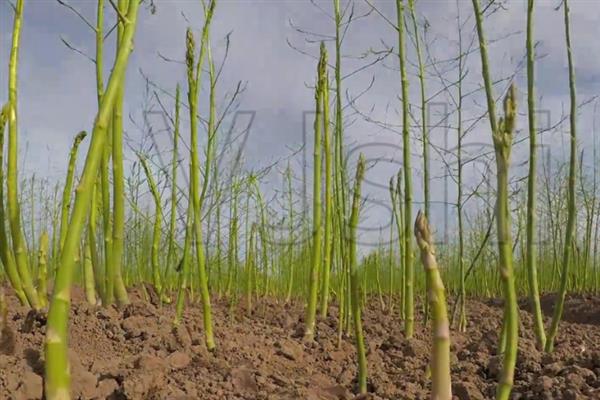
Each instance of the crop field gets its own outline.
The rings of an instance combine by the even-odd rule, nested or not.
[[[0,82],[7,85],[0,98],[0,399],[310,399],[460,399],[600,399],[600,161],[595,134],[597,108],[595,55],[578,35],[600,9],[593,1],[552,0],[313,0],[244,2],[240,0],[0,0]],[[70,136],[67,153],[49,150],[59,136],[29,141],[25,134],[46,113],[34,111],[42,92],[65,89],[48,78],[32,93],[29,84],[58,58],[44,52],[45,43],[22,40],[28,29],[54,31],[77,32],[51,18],[39,20],[50,5],[87,34],[59,36],[66,59],[86,59],[85,86],[68,95],[94,109]],[[294,143],[277,124],[236,128],[236,118],[245,113],[244,96],[274,87],[283,108],[297,91],[285,84],[291,77],[309,97],[309,110],[296,110],[306,119],[301,143]],[[236,47],[236,27],[228,25],[237,9],[244,10],[236,21],[268,32],[289,9],[302,10],[314,24],[309,28],[288,18],[285,35],[268,44],[250,37],[251,48]],[[278,66],[277,41],[311,68],[306,77]],[[262,86],[231,79],[231,63],[240,61],[237,73],[259,69]],[[43,109],[80,120],[58,97]],[[55,177],[41,164],[44,145],[61,172]],[[145,62],[170,68],[160,78],[144,71]],[[555,80],[563,91],[547,101],[544,95]],[[35,64],[19,55],[40,52]],[[155,43],[139,33],[161,32]],[[384,37],[365,46],[377,29]],[[551,121],[548,103],[560,110]],[[578,96],[578,76],[583,76],[583,94]],[[78,76],[64,72],[58,82]],[[135,105],[131,87],[143,101]],[[177,43],[164,45],[177,32]],[[438,130],[447,132],[442,146]]]

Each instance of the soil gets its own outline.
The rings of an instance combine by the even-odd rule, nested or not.
[[[213,320],[218,349],[211,353],[204,347],[201,306],[189,306],[178,329],[173,327],[174,306],[157,306],[142,300],[140,292],[131,293],[132,304],[120,309],[95,307],[87,304],[81,292],[76,289],[70,320],[70,359],[73,397],[81,399],[260,399],[429,399],[428,359],[430,344],[428,331],[421,326],[422,317],[419,313],[415,336],[409,340],[404,337],[396,309],[391,312],[382,311],[377,301],[369,302],[363,315],[365,333],[368,345],[369,396],[355,396],[355,355],[352,338],[343,338],[338,347],[336,307],[331,307],[331,316],[318,322],[318,334],[314,342],[307,343],[301,339],[303,308],[301,303],[287,305],[270,299],[257,300],[253,313],[249,316],[241,306],[230,306],[225,300],[213,299]],[[548,355],[536,349],[530,315],[524,300],[521,305],[521,335],[513,399],[600,399],[600,297],[568,297],[565,308],[565,321],[561,325],[554,352]],[[497,347],[501,316],[501,302],[470,300],[468,304],[468,333],[452,332],[452,372],[454,398],[464,400],[493,399],[496,379],[501,362]],[[0,337],[0,399],[39,399],[43,397],[43,380],[45,315],[28,312],[10,295],[8,323]],[[553,298],[547,297],[543,302],[545,312],[551,313]]]

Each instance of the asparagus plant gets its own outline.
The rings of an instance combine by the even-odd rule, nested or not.
[[[21,278],[19,274],[11,247],[9,246],[8,235],[6,231],[6,214],[4,204],[4,184],[5,180],[4,171],[4,149],[5,127],[10,109],[9,102],[2,109],[0,113],[0,222],[0,250],[0,257],[9,281],[17,297],[22,304],[29,304],[22,285]]]
[[[359,220],[359,216],[361,199],[361,187],[365,171],[365,160],[363,155],[361,154],[358,161],[354,185],[353,198],[350,219],[348,241],[347,245],[349,254],[350,278],[350,282],[352,297],[352,313],[354,325],[354,335],[356,344],[358,363],[358,387],[359,393],[364,394],[367,392],[367,365],[366,352],[362,324],[360,300],[360,287],[358,272],[356,249],[356,232]]]
[[[61,219],[59,243],[60,249],[62,251],[66,234],[68,227],[69,212],[71,205],[71,197],[77,157],[77,153],[79,145],[83,141],[87,134],[85,131],[81,131],[74,138],[69,157],[67,173],[65,184],[63,188],[61,211]]]
[[[324,224],[322,280],[321,301],[321,308],[320,312],[322,319],[327,316],[329,298],[331,265],[333,259],[332,254],[335,248],[332,239],[333,216],[332,177],[332,162],[333,154],[331,146],[331,139],[329,109],[329,76],[326,70],[322,82],[323,85],[322,90],[323,138],[323,152],[325,156],[324,181],[325,189],[324,193],[325,207]]]
[[[572,242],[574,238],[576,220],[576,200],[575,196],[577,143],[577,113],[576,90],[575,74],[572,53],[569,17],[569,5],[568,0],[564,0],[563,5],[564,16],[565,36],[569,76],[570,106],[570,154],[567,199],[567,220],[564,235],[562,261],[562,270],[560,288],[557,302],[555,306],[551,325],[549,329],[545,346],[545,351],[550,352],[553,350],[555,338],[562,315],[569,277],[569,264],[571,259],[572,247]]]
[[[417,244],[420,250],[422,263],[425,270],[428,283],[427,300],[429,302],[432,314],[432,326],[433,348],[431,356],[431,378],[432,382],[431,399],[448,400],[452,399],[450,364],[450,330],[446,302],[445,289],[438,266],[433,242],[433,238],[427,218],[423,213],[419,212],[415,220],[414,231]]]
[[[145,156],[141,155],[137,155],[143,168],[155,205],[155,212],[151,256],[151,261],[153,282],[155,289],[162,301],[165,297],[163,291],[163,286],[159,263],[159,256],[161,239],[162,221],[163,217],[161,197],[159,191],[149,167]]]
[[[179,83],[176,87],[175,104],[175,114],[173,140],[173,146],[171,162],[171,170],[170,183],[171,187],[170,200],[169,239],[167,258],[167,272],[170,268],[175,258],[176,240],[177,207],[177,194],[178,190],[177,181],[178,161],[179,153],[178,149],[179,145],[180,111],[180,88]]]
[[[138,1],[130,1],[123,27],[122,43],[114,63],[106,91],[103,97],[95,120],[92,138],[85,164],[77,189],[69,226],[55,279],[53,293],[48,313],[45,346],[45,395],[48,400],[61,400],[70,399],[70,375],[68,359],[67,330],[70,301],[70,293],[76,261],[73,255],[76,251],[81,238],[84,227],[84,223],[90,208],[92,189],[95,182],[106,141],[107,128],[111,120],[113,110],[119,89],[123,84],[128,60],[132,47],[139,5]]]
[[[117,302],[121,305],[128,304],[129,300],[122,276],[122,269],[124,245],[125,215],[125,205],[123,159],[123,119],[122,115],[123,109],[124,85],[120,85],[117,93],[113,110],[112,129],[113,195],[113,214],[112,237],[112,248],[111,261],[113,273],[115,295]],[[125,26],[125,21],[119,18],[117,29],[117,36],[118,44],[116,50],[118,55],[120,46],[124,45],[122,40]],[[129,2],[134,0],[119,0],[118,7],[120,12],[124,14],[128,7]]]
[[[8,125],[9,129],[8,144],[7,183],[7,199],[8,219],[13,252],[17,270],[19,274],[23,290],[31,307],[36,310],[42,308],[37,293],[34,287],[29,266],[29,259],[21,222],[21,214],[18,195],[18,171],[17,167],[18,149],[17,76],[21,31],[23,16],[24,0],[17,0],[14,15],[12,42],[9,62],[8,89],[9,96],[8,103]]]
[[[410,158],[409,105],[409,83],[406,71],[405,36],[404,25],[404,0],[396,0],[397,18],[398,42],[399,50],[398,55],[400,67],[401,88],[402,96],[402,126],[403,148],[404,195],[404,232],[403,236],[405,279],[404,295],[405,333],[406,337],[411,338],[414,332],[414,268],[412,260],[413,254],[410,227],[409,221],[412,221],[412,174]]]
[[[319,280],[319,271],[322,261],[321,257],[322,251],[322,235],[321,198],[322,172],[321,155],[322,151],[321,142],[323,114],[323,94],[324,82],[326,78],[327,54],[324,44],[322,42],[321,46],[319,62],[317,68],[317,82],[315,92],[315,108],[313,158],[313,189],[312,250],[310,276],[310,286],[306,310],[305,328],[304,335],[306,340],[313,340],[315,332],[316,313],[318,296]]]
[[[48,235],[45,230],[40,237],[38,255],[38,279],[37,286],[38,294],[42,307],[47,306],[48,289],[47,288],[47,280],[48,276],[47,271],[47,263],[49,243],[49,239]]]
[[[511,151],[515,128],[516,110],[516,89],[512,84],[504,101],[504,117],[497,122],[491,77],[489,69],[487,49],[479,0],[473,0],[473,5],[480,48],[481,65],[493,142],[495,151],[497,182],[496,217],[499,260],[499,270],[504,292],[505,303],[501,347],[504,351],[504,358],[496,394],[497,399],[508,399],[512,390],[516,360],[518,340],[518,310],[514,279],[512,245],[510,218],[508,178]]]
[[[194,54],[195,42],[191,29],[187,29],[186,59],[188,82],[188,99],[190,114],[190,156],[191,160],[190,189],[190,201],[193,212],[194,245],[196,252],[196,260],[198,269],[199,283],[203,306],[203,317],[206,347],[210,350],[216,349],[212,327],[212,314],[210,297],[206,272],[204,243],[202,238],[201,207],[201,197],[198,172],[199,168],[198,151],[197,114],[201,72],[207,45],[210,25],[216,4],[216,0],[211,0],[205,12],[205,21],[201,38],[200,53],[197,61]],[[209,171],[205,169],[205,180],[210,176]]]
[[[533,34],[534,18],[534,0],[529,0],[527,11],[527,36],[526,40],[527,58],[528,117],[529,139],[529,165],[528,180],[527,203],[527,220],[526,227],[527,241],[526,260],[528,275],[529,290],[530,290],[529,296],[533,311],[535,332],[539,347],[543,349],[545,347],[546,339],[545,331],[540,302],[537,271],[537,261],[536,256],[538,250],[536,244],[537,240],[536,233],[537,226],[536,215],[537,210],[536,205],[537,154],[537,144],[535,92],[535,55]]]

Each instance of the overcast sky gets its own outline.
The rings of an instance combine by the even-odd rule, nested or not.
[[[246,88],[237,105],[238,110],[256,112],[244,152],[245,168],[261,168],[281,159],[279,169],[285,168],[289,155],[303,145],[303,118],[310,129],[313,94],[310,88],[314,81],[315,58],[300,52],[317,55],[318,44],[306,39],[325,39],[332,59],[334,48],[329,38],[334,32],[331,1],[312,3],[304,0],[220,1],[213,22],[211,40],[215,59],[219,62],[224,54],[226,35],[231,31],[229,55],[218,87],[221,107],[226,104],[225,96],[241,81]],[[24,172],[55,179],[64,175],[69,147],[73,137],[80,130],[91,130],[96,109],[94,66],[89,60],[67,48],[61,38],[91,57],[94,53],[94,33],[76,15],[53,0],[26,0],[19,69],[19,121]],[[370,160],[382,159],[367,172],[366,194],[373,202],[366,206],[362,224],[375,232],[389,223],[387,181],[401,164],[401,136],[361,118],[360,113],[390,124],[397,130],[401,121],[398,113],[400,86],[397,58],[392,54],[381,62],[344,80],[344,102],[374,85],[345,111],[347,117],[346,142],[353,158],[362,150]],[[125,100],[125,114],[140,123],[144,102],[151,110],[159,110],[156,101],[147,98],[141,71],[159,87],[171,93],[178,82],[185,91],[185,67],[177,62],[166,62],[159,55],[175,60],[184,60],[185,30],[190,25],[198,35],[203,23],[200,0],[155,0],[157,10],[153,16],[146,6],[140,9],[134,50],[129,64]],[[568,82],[562,9],[556,10],[559,0],[537,0],[535,33],[538,41],[537,88],[538,106],[554,125],[568,109]],[[572,37],[580,103],[588,101],[600,92],[600,48],[599,35],[600,5],[596,0],[571,0]],[[457,16],[459,11],[464,24],[463,43],[466,48],[475,34],[470,0],[419,0],[416,6],[420,29],[427,20],[428,59],[445,60],[457,55]],[[485,28],[490,41],[491,71],[495,79],[507,78],[522,66],[525,49],[526,0],[512,0],[485,21]],[[397,32],[377,13],[373,12],[351,24],[343,44],[344,75],[376,59],[374,52],[397,46]],[[468,74],[464,90],[476,92],[465,101],[465,118],[474,118],[484,112],[478,52],[467,59]],[[0,87],[6,87],[12,25],[12,11],[7,0],[0,0]],[[579,120],[581,146],[590,149],[594,141],[593,102],[581,109]],[[419,91],[414,65],[416,61],[413,43],[409,40],[407,44],[410,63],[410,98],[415,116],[419,115]],[[433,160],[432,201],[444,201],[443,163]],[[413,140],[413,159],[416,202],[421,202],[421,141]],[[561,130],[544,134],[544,142],[560,157],[569,127],[565,124]],[[490,143],[488,120],[482,120],[466,138],[468,143]],[[431,133],[434,146],[442,146],[446,135],[448,149],[456,145],[456,131],[434,128]],[[95,0],[69,0],[70,4],[90,21],[95,21]],[[519,92],[521,108],[520,128],[526,127],[525,100],[525,75],[522,70],[515,79]],[[432,99],[431,124],[437,123],[444,103],[453,109],[448,97],[443,93]],[[372,2],[387,19],[396,21],[395,1]],[[167,152],[169,142],[158,117],[151,117],[161,150]],[[527,142],[523,141],[515,151],[515,177],[526,160]],[[428,96],[432,96],[442,88],[432,68],[428,68]],[[281,179],[273,172],[262,185],[267,193],[281,185]],[[107,80],[113,51],[113,36],[107,40],[105,75]],[[371,7],[364,0],[355,0],[354,16],[367,14]],[[126,123],[127,134],[134,140],[142,133],[129,119]],[[302,157],[302,152],[290,160],[297,173],[301,173]],[[441,64],[448,80],[455,80],[457,72]],[[455,189],[452,180],[447,180],[449,201],[454,201]],[[436,221],[441,221],[445,206],[435,203]],[[477,180],[478,170],[471,168],[466,172],[473,185]],[[172,99],[160,91],[166,108],[173,109]],[[504,91],[508,83],[504,80],[495,88],[497,97]],[[114,17],[109,4],[106,9],[108,30]],[[240,115],[235,128],[240,129],[248,119]],[[299,33],[296,28],[322,35],[315,36]],[[231,117],[224,122],[223,131],[229,129],[232,121]],[[482,145],[472,145],[471,152],[483,151]],[[7,93],[2,90],[0,100],[6,101]],[[456,126],[454,113],[448,123]],[[206,115],[206,110],[202,102],[200,113]],[[183,118],[184,133],[189,119]],[[419,132],[415,127],[412,132],[415,139]],[[364,233],[373,240],[375,233]],[[517,137],[527,136],[523,129]]]

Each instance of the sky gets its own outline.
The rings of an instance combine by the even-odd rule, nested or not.
[[[313,87],[319,42],[324,39],[330,54],[330,61],[334,59],[332,1],[284,0],[219,0],[211,29],[211,46],[217,65],[223,58],[229,33],[229,51],[217,88],[221,112],[239,81],[245,89],[236,101],[233,111],[223,121],[221,137],[229,131],[246,133],[242,167],[250,171],[277,164],[260,186],[270,199],[282,185],[280,172],[290,163],[298,177],[296,185],[301,188],[303,164],[307,172],[307,187],[311,188]],[[92,58],[95,50],[94,33],[77,15],[54,0],[26,0],[19,66],[19,113],[21,173],[56,180],[65,175],[69,147],[77,131],[91,131],[97,109],[94,64],[65,45],[62,39]],[[370,163],[365,182],[366,203],[361,219],[361,239],[365,245],[379,241],[379,231],[389,229],[390,215],[387,182],[402,164],[401,149],[400,85],[397,55],[397,33],[388,22],[396,19],[395,2],[388,0],[371,1],[377,12],[364,0],[349,4],[340,0],[347,18],[353,8],[356,19],[349,25],[342,47],[344,76],[375,61],[386,49],[391,51],[388,57],[343,79],[345,129],[350,175],[359,152],[364,152]],[[174,87],[179,83],[185,98],[185,31],[190,26],[198,38],[204,19],[200,0],[155,0],[156,11],[153,15],[145,5],[140,9],[133,53],[128,68],[125,99],[125,126],[129,146],[148,145],[149,124],[162,157],[168,157],[171,143],[154,94],[155,90],[168,110],[172,111]],[[458,72],[445,61],[458,55],[457,17],[463,22],[462,41],[466,49],[475,37],[471,0],[417,0],[416,12],[422,44],[427,41],[427,93],[430,98],[429,119],[432,146],[431,177],[433,218],[439,237],[450,231],[455,207],[442,203],[455,202],[456,190],[454,181],[448,177],[447,164],[455,171],[455,158],[442,150],[456,147],[456,115],[450,97],[441,90],[440,72],[448,81],[455,81]],[[527,155],[526,75],[523,67],[525,48],[526,0],[507,1],[484,22],[489,45],[491,74],[501,82],[494,87],[497,97],[508,87],[507,77],[514,76],[521,106],[514,157],[513,179],[524,175]],[[536,90],[541,126],[556,125],[569,110],[568,82],[563,13],[559,0],[537,0],[535,34],[537,42]],[[595,138],[595,97],[600,91],[600,43],[597,39],[600,7],[595,0],[571,0],[572,41],[579,103],[584,103],[578,115],[580,147],[587,152],[586,165],[593,165],[591,154]],[[415,209],[422,207],[422,166],[420,132],[420,96],[413,39],[407,40],[411,109],[416,118],[411,125]],[[474,93],[463,100],[465,122],[485,113],[478,52],[473,52],[466,60],[464,91]],[[6,87],[13,15],[8,0],[0,0],[0,87]],[[482,119],[465,138],[467,158],[489,151],[490,137],[488,119]],[[541,136],[543,144],[558,160],[563,158],[569,125],[563,124]],[[95,21],[96,2],[91,0],[68,0],[88,21]],[[485,172],[481,163],[474,162],[465,168],[467,186],[475,187]],[[107,81],[114,51],[114,36],[106,40],[105,77]],[[446,129],[439,126],[445,106],[450,113]],[[207,92],[203,89],[199,113],[205,116]],[[115,17],[107,1],[107,31]],[[189,119],[184,115],[181,132],[186,136]],[[126,154],[128,167],[136,157],[130,150]],[[6,102],[7,92],[0,89],[0,101]],[[80,166],[87,147],[85,141],[81,149]],[[144,126],[144,109],[151,112]],[[153,83],[148,92],[146,78]]]

